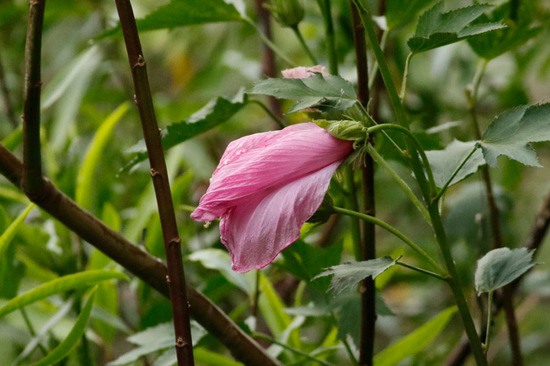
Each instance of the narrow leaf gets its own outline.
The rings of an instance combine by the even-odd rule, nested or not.
[[[91,293],[86,303],[82,309],[73,327],[65,339],[56,347],[53,350],[49,351],[47,355],[38,362],[33,365],[36,366],[52,365],[65,358],[76,345],[84,333],[86,329],[94,301],[95,293],[95,288]]]
[[[526,165],[535,166],[540,166],[535,152],[530,143],[550,140],[550,103],[525,106],[523,106],[508,110],[499,115],[488,127],[481,141],[481,145],[484,157],[488,164],[492,166],[496,166],[498,156],[505,155]]]
[[[324,76],[317,74],[304,79],[290,79],[272,78],[263,80],[255,84],[253,88],[248,92],[251,94],[260,94],[273,96],[279,98],[301,101],[293,107],[289,112],[295,112],[306,108],[315,107],[341,110],[345,110],[351,107],[357,100],[357,96],[354,88],[350,82],[340,77],[331,75]]]
[[[379,275],[392,266],[396,264],[397,261],[388,256],[362,262],[348,263],[332,267],[313,278],[315,279],[323,276],[334,275],[329,291],[332,291],[335,296],[345,290],[356,286],[359,282],[368,277],[376,278]]]
[[[89,209],[92,202],[95,171],[97,166],[102,156],[102,153],[112,133],[113,129],[130,107],[130,103],[123,103],[116,109],[103,121],[101,125],[89,146],[80,168],[77,178],[75,193],[76,202],[85,209]]]
[[[429,345],[448,323],[452,316],[457,310],[456,305],[443,311],[426,323],[405,337],[376,354],[374,358],[374,366],[392,366],[409,356],[416,354]]]
[[[449,180],[454,172],[475,147],[477,142],[462,142],[454,139],[444,150],[438,150],[426,151],[427,156],[433,173],[435,182],[438,187],[443,187],[445,183]],[[477,171],[479,167],[485,164],[482,152],[478,149],[473,154],[455,176],[449,185],[455,184],[466,178]]]
[[[0,310],[0,318],[15,310],[46,298],[52,295],[65,292],[70,290],[79,289],[91,286],[103,281],[114,279],[121,279],[128,280],[127,276],[121,272],[101,270],[88,271],[72,274],[55,279],[16,297],[7,302]]]
[[[2,234],[0,237],[0,258],[2,258],[8,249],[20,226],[34,206],[31,202],[26,208],[9,226]]]
[[[244,90],[240,90],[232,99],[222,97],[218,97],[211,100],[201,109],[182,122],[177,122],[170,125],[163,131],[162,142],[165,151],[181,143],[207,131],[227,121],[245,106],[248,102],[247,94],[244,93]],[[128,164],[121,169],[121,172],[127,172],[133,167],[140,162],[147,159],[147,153],[143,139],[129,151],[136,154]]]
[[[478,294],[494,291],[510,283],[522,275],[536,264],[531,260],[534,252],[526,248],[522,248],[511,250],[508,248],[498,248],[489,252],[478,261],[475,277],[475,284]]]
[[[416,53],[422,52],[456,42],[469,37],[505,27],[505,25],[498,23],[478,24],[469,27],[470,23],[493,6],[486,4],[477,4],[453,10],[448,12],[444,12],[444,2],[441,1],[423,13],[419,19],[415,34],[407,42],[411,52]]]

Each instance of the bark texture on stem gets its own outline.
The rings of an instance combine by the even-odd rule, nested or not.
[[[359,349],[359,365],[373,365],[376,314],[375,303],[375,285],[372,277],[369,277],[362,281],[360,289],[362,303],[361,326],[361,333]],[[354,3],[350,0],[350,5],[352,17],[352,23],[356,61],[357,77],[357,90],[359,102],[366,108],[369,100],[368,77],[368,68],[367,64],[365,30],[357,9]],[[362,174],[363,209],[366,214],[371,216],[375,216],[374,181],[374,163],[370,155],[366,155],[364,165],[361,170]],[[361,260],[366,261],[366,260],[375,259],[375,225],[370,222],[362,221],[361,256]]]
[[[262,42],[262,72],[264,77],[275,78],[277,77],[277,69],[274,51],[269,46]],[[263,0],[255,0],[254,2],[261,30],[268,39],[272,40],[272,36],[270,12],[264,7],[265,1]],[[280,100],[269,95],[268,101],[271,111],[279,118],[283,117]],[[277,124],[276,128],[281,128]]]
[[[36,204],[50,214],[75,233],[163,295],[169,298],[169,288],[166,282],[167,268],[161,261],[142,250],[79,206],[50,182],[45,180],[44,190]],[[187,294],[192,316],[211,334],[224,344],[236,359],[248,365],[261,366],[280,366],[279,362],[270,357],[262,348],[236,325],[223,311],[190,285],[187,285]],[[18,187],[22,177],[23,167],[21,161],[0,144],[0,173]]]
[[[146,64],[140,42],[133,11],[129,0],[115,0],[124,37],[134,85],[135,95],[135,100],[139,113],[151,168],[151,172],[162,230],[167,262],[168,274],[166,278],[170,292],[175,333],[175,347],[177,355],[178,365],[194,365],[189,313],[181,251],[181,241],[179,237],[162,144],[160,132],[156,119],[152,97],[148,79]]]
[[[25,50],[25,69],[23,119],[23,157],[24,171],[21,183],[25,192],[33,201],[42,190],[44,183],[42,175],[41,158],[40,133],[40,103],[41,81],[41,54],[42,32],[45,4],[45,0],[31,0]]]

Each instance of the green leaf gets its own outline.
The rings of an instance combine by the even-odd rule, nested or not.
[[[121,279],[128,280],[127,276],[121,272],[102,270],[93,270],[64,276],[41,285],[31,290],[12,299],[3,306],[0,310],[0,318],[18,309],[46,298],[52,295],[65,292],[71,290],[79,289],[91,286],[103,281],[114,279]]]
[[[218,97],[211,100],[201,109],[182,122],[177,122],[170,125],[163,131],[162,142],[165,151],[181,143],[207,131],[227,121],[244,107],[248,102],[247,94],[242,89],[231,99],[222,97]],[[135,152],[136,154],[128,164],[121,169],[121,172],[127,172],[133,167],[140,162],[148,158],[143,139],[137,145],[130,149],[130,152]]]
[[[31,202],[26,208],[9,226],[2,234],[0,237],[0,258],[2,258],[8,249],[20,226],[34,206]]]
[[[452,316],[457,310],[456,305],[443,311],[426,323],[405,337],[376,354],[374,358],[374,366],[392,366],[409,356],[416,354],[429,345],[448,323]]]
[[[162,323],[154,327],[148,328],[129,337],[128,341],[139,346],[124,354],[113,361],[108,363],[109,366],[116,366],[134,363],[144,356],[165,350],[170,349],[175,353],[174,347],[175,341],[175,333],[172,321],[166,323]],[[194,346],[207,332],[197,323],[191,320],[191,335]]]
[[[434,1],[435,0],[394,0],[386,2],[386,12],[385,14],[387,22],[387,27],[391,30],[403,25],[410,23],[411,21],[421,10]]]
[[[95,293],[95,289],[93,289],[86,303],[82,309],[73,327],[65,339],[56,347],[53,350],[49,351],[47,355],[38,362],[33,365],[35,366],[40,366],[56,364],[59,361],[68,355],[70,351],[74,348],[85,332],[91,312],[94,301]]]
[[[364,261],[352,263],[348,263],[331,267],[324,272],[315,277],[314,279],[324,276],[334,275],[329,290],[332,291],[334,296],[349,288],[356,286],[362,280],[370,276],[374,279],[379,275],[392,266],[396,264],[397,261],[388,256],[385,257]]]
[[[88,148],[77,175],[77,179],[75,191],[75,201],[81,206],[87,210],[91,207],[94,190],[94,178],[96,175],[96,168],[102,157],[102,154],[112,133],[113,129],[130,107],[130,103],[125,102],[112,112],[102,123],[95,135]]]
[[[435,182],[438,187],[443,187],[455,171],[476,146],[477,142],[462,142],[455,139],[443,150],[438,150],[426,151],[427,156],[433,173]],[[449,186],[457,183],[466,178],[477,171],[479,167],[486,164],[481,150],[477,149],[455,176]]]
[[[230,256],[225,250],[211,248],[193,252],[188,258],[189,260],[199,262],[205,267],[211,269],[220,271],[225,278],[251,296],[253,294],[255,281],[255,276],[253,272],[251,272],[244,274],[236,272],[231,269],[231,263]]]
[[[340,77],[331,75],[324,76],[317,74],[304,79],[293,79],[271,78],[260,81],[248,92],[251,94],[260,94],[273,96],[279,98],[294,100],[299,101],[289,112],[295,112],[306,108],[315,107],[343,110],[347,109],[354,105],[357,101],[357,96],[353,85],[348,81]]]
[[[499,115],[488,127],[481,141],[481,145],[484,157],[488,164],[492,166],[496,166],[498,156],[505,155],[526,165],[535,166],[540,166],[535,151],[530,145],[531,142],[550,141],[550,103],[535,105],[523,106],[508,110]]]
[[[208,0],[172,0],[168,4],[161,6],[144,18],[136,20],[137,26],[140,32],[163,29],[171,29],[179,27],[219,22],[242,21],[243,18],[239,10],[244,11],[243,5],[240,1]],[[120,31],[120,25],[115,28],[101,35],[99,38],[116,34]]]
[[[426,11],[420,16],[416,31],[413,37],[410,38],[407,43],[412,53],[418,53],[460,41],[469,37],[505,27],[505,25],[498,23],[493,23],[469,25],[469,24],[492,6],[487,4],[477,4],[453,10],[448,12],[444,12],[444,2],[441,1]]]
[[[491,60],[506,52],[514,49],[524,44],[530,39],[536,36],[541,31],[542,27],[530,27],[534,18],[535,9],[533,2],[525,1],[520,4],[518,18],[518,22],[513,22],[508,19],[510,12],[510,2],[503,3],[488,14],[483,14],[471,24],[507,21],[508,27],[472,37],[468,39],[468,43],[477,55],[487,60]]]
[[[499,248],[490,251],[478,261],[475,277],[475,284],[478,294],[495,291],[497,289],[503,287],[518,278],[535,265],[532,259],[534,251],[522,248],[511,250],[508,248]]]
[[[217,352],[213,352],[203,347],[199,347],[194,349],[194,357],[196,362],[206,366],[243,366],[243,364],[228,358],[222,355]]]

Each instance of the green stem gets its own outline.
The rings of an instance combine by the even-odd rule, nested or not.
[[[440,274],[430,271],[414,266],[401,262],[397,261],[395,263],[404,267],[433,277],[443,281],[448,281],[448,277],[442,276]]]
[[[257,104],[259,106],[267,113],[270,117],[281,129],[286,127],[285,123],[279,118],[266,106],[261,102],[257,100],[249,100],[249,103]]]
[[[36,337],[36,333],[32,324],[27,314],[25,309],[22,307],[19,309],[21,313],[25,323],[28,329],[30,334],[33,338]],[[49,353],[40,341],[37,345],[39,349],[40,349],[44,356],[45,356]]]
[[[476,151],[477,151],[478,147],[477,144],[472,150],[462,161],[452,174],[451,176],[440,190],[436,197],[432,200],[435,202],[439,200],[446,191],[448,187],[461,169],[463,168],[466,163],[473,155]]]
[[[313,64],[314,65],[318,65],[318,61],[317,60],[308,46],[304,39],[302,34],[299,29],[298,25],[291,27],[291,28],[294,33],[298,39],[302,47],[305,51]]]
[[[478,366],[487,366],[487,360],[483,351],[478,333],[477,332],[466,301],[450,249],[439,212],[437,202],[432,202],[428,208],[436,237],[440,247],[442,255],[450,277],[447,282],[449,283],[459,311],[461,315],[462,320],[470,345]]]
[[[410,62],[414,53],[410,52],[407,57],[405,63],[404,73],[403,75],[402,84],[400,92],[400,99],[402,104],[404,103],[405,99],[406,90],[408,74]]]
[[[242,18],[244,22],[252,26],[256,31],[264,43],[270,48],[284,61],[291,67],[295,67],[297,64],[286,56],[256,25],[250,18],[243,16]]]
[[[492,319],[492,311],[493,299],[494,291],[490,291],[488,294],[488,302],[487,307],[488,305],[487,314],[487,325],[486,332],[485,345],[484,343],[486,353],[488,352],[490,343],[490,331]]]
[[[314,357],[307,353],[290,346],[282,342],[280,342],[273,338],[261,333],[253,333],[253,337],[256,338],[268,341],[274,344],[278,345],[287,350],[304,357],[311,361],[319,363],[320,365],[329,366],[335,366],[335,365],[326,361]]]
[[[371,216],[358,212],[339,207],[334,207],[334,212],[337,213],[348,216],[356,217],[356,218],[367,221],[379,226],[388,231],[401,240],[422,257],[437,271],[441,273],[445,273],[445,270],[427,253],[423,249],[402,233],[398,230],[392,226],[381,220],[375,217]]]
[[[359,210],[358,202],[357,197],[357,190],[355,185],[354,172],[351,166],[346,166],[344,171],[345,177],[346,192],[347,202],[348,206],[352,208],[353,211],[358,212]],[[351,217],[351,233],[353,244],[354,254],[356,261],[360,261],[361,255],[361,251],[360,247],[361,237],[359,222],[358,217]]]
[[[369,82],[368,86],[369,90],[372,90],[377,75],[379,70],[378,61],[375,59],[372,67],[369,74]],[[387,43],[387,38],[389,34],[389,30],[385,30],[382,34],[380,44],[382,51],[385,49],[386,41]]]
[[[427,210],[405,181],[401,178],[395,170],[391,168],[391,167],[372,145],[368,144],[367,149],[368,153],[372,156],[373,160],[375,161],[386,170],[403,190],[415,206],[421,213],[428,223],[431,222],[429,214]]]
[[[328,57],[329,69],[330,74],[334,75],[338,75],[338,62],[335,43],[335,36],[333,23],[331,14],[330,5],[330,0],[317,0],[317,2],[322,14],[325,28],[326,45]]]

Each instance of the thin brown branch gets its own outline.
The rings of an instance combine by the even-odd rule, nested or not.
[[[134,84],[135,100],[139,113],[151,168],[151,172],[162,230],[167,261],[168,276],[166,278],[170,291],[175,332],[175,347],[177,355],[178,365],[194,365],[192,341],[184,273],[181,252],[181,241],[179,237],[164,154],[149,84],[146,65],[130,0],[115,0],[116,5],[125,42]]]
[[[23,189],[29,197],[33,197],[41,192],[44,184],[42,176],[40,136],[40,103],[41,81],[41,45],[45,0],[31,0],[25,50],[25,69],[24,92],[23,123],[23,152],[24,172],[22,182]]]
[[[35,202],[39,206],[58,220],[75,233],[163,295],[169,298],[169,288],[166,282],[167,268],[163,263],[127,240],[121,235],[84,210],[47,180],[45,180],[44,191]],[[248,365],[261,366],[280,366],[279,362],[270,357],[260,346],[245,333],[219,308],[203,295],[187,284],[187,293],[191,314],[205,329],[227,347],[236,359]],[[0,143],[0,173],[18,187],[22,177],[23,166],[21,162]]]
[[[14,128],[18,127],[19,122],[16,116],[15,111],[9,92],[5,75],[5,71],[2,60],[0,57],[0,91],[3,101],[4,107],[6,111],[6,115],[8,119]]]
[[[534,255],[535,259],[538,254],[537,250],[542,244],[550,226],[550,194],[546,196],[546,197],[542,207],[535,219],[529,234],[522,247],[532,250],[535,250]],[[446,363],[447,366],[456,366],[463,365],[471,351],[470,346],[466,337],[463,336],[458,346],[453,350]],[[503,297],[501,293],[497,291],[495,298],[493,309],[493,318],[497,316],[502,309],[504,305]],[[513,297],[522,281],[525,276],[522,276],[507,286],[511,291],[505,296]],[[485,337],[485,328],[483,328],[481,332],[480,336],[483,340]]]
[[[273,78],[277,77],[277,68],[274,51],[264,43],[262,43],[262,70],[263,76]],[[265,1],[263,0],[255,0],[254,2],[261,30],[268,39],[272,40],[272,34],[270,12],[264,7]],[[271,112],[279,118],[283,117],[280,100],[269,95],[268,100]],[[275,128],[281,128],[278,124]]]
[[[361,326],[361,334],[359,348],[359,365],[373,365],[376,314],[375,303],[375,287],[373,277],[369,277],[362,281],[360,289],[362,301]],[[357,77],[357,90],[359,102],[366,108],[369,100],[368,77],[368,70],[366,48],[365,30],[360,18],[358,11],[354,3],[350,1],[356,60]],[[373,216],[375,215],[374,180],[374,163],[370,155],[366,155],[362,172],[363,211],[367,214]],[[375,250],[375,227],[373,223],[362,220],[361,256],[361,260],[366,260],[375,259],[376,255]]]

